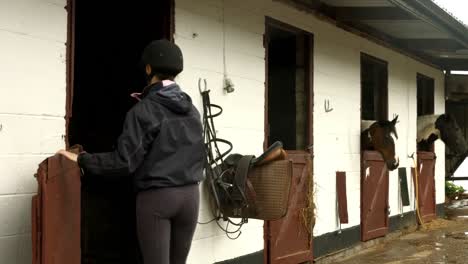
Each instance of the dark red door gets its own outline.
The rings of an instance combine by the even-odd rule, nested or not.
[[[312,242],[310,230],[311,223],[306,223],[304,219],[308,219],[305,215],[308,204],[308,193],[311,183],[311,161],[310,154],[300,151],[288,151],[289,158],[293,161],[293,176],[290,193],[288,207],[288,211],[285,217],[280,220],[274,221],[265,221],[265,235],[267,236],[265,240],[265,255],[268,264],[294,264],[312,261]]]
[[[388,232],[388,202],[389,174],[381,154],[375,151],[363,151],[363,158],[361,184],[361,241],[367,241],[379,237],[385,236]]]
[[[81,264],[80,235],[81,189],[80,178],[80,170],[77,164],[60,155],[56,155],[47,159],[40,164],[36,177],[38,182],[38,194],[33,197],[32,204],[32,234],[33,264]]]
[[[430,221],[436,218],[435,186],[435,162],[436,158],[435,153],[431,152],[418,152],[417,156],[418,164],[418,201],[419,205],[420,215],[424,223],[425,222]],[[415,176],[413,171],[413,177]]]
[[[309,199],[312,195],[312,186],[313,120],[313,35],[271,18],[267,18],[265,40],[266,61],[265,118],[265,148],[276,141],[281,141],[290,158],[293,162],[293,175],[288,204],[288,212],[282,219],[275,221],[265,221],[264,230],[265,241],[264,256],[264,263],[273,264],[295,264],[313,261],[312,243],[313,213]]]

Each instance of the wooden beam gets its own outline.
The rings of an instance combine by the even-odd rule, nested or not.
[[[401,46],[409,49],[418,50],[428,50],[449,51],[454,51],[458,49],[462,49],[464,47],[460,43],[453,39],[399,39],[395,41]]]
[[[296,4],[296,6],[309,9],[318,9],[326,5],[322,2],[318,0],[291,0],[293,1],[291,2]],[[279,1],[286,2],[290,2],[287,0],[281,0]]]
[[[418,18],[409,13],[399,8],[393,7],[335,7],[336,19],[342,21],[349,21],[372,20],[414,20]]]
[[[437,64],[442,66],[445,70],[451,70],[468,71],[468,59],[438,59],[438,63]]]
[[[337,25],[346,25],[350,27],[366,33],[372,36],[384,41],[388,43],[393,43],[395,42],[395,38],[384,32],[377,30],[377,29],[365,24],[361,23],[358,21],[352,21],[344,22],[346,21],[340,22],[338,20]]]

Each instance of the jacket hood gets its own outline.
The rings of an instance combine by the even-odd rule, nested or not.
[[[164,106],[168,109],[175,113],[182,114],[188,113],[191,109],[192,101],[189,95],[182,91],[179,86],[175,83],[167,84],[169,85],[164,86],[162,82],[159,82],[152,86],[147,93],[147,96],[155,99]]]

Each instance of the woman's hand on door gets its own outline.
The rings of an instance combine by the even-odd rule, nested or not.
[[[78,156],[77,154],[70,152],[69,152],[65,150],[60,150],[55,154],[60,154],[64,156],[70,160],[76,162],[77,162]]]

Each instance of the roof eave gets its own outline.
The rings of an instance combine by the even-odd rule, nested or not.
[[[449,14],[443,9],[431,0],[389,0],[391,3],[412,13],[416,16],[425,21],[432,24],[448,33],[462,45],[468,48],[468,28],[462,23]]]

